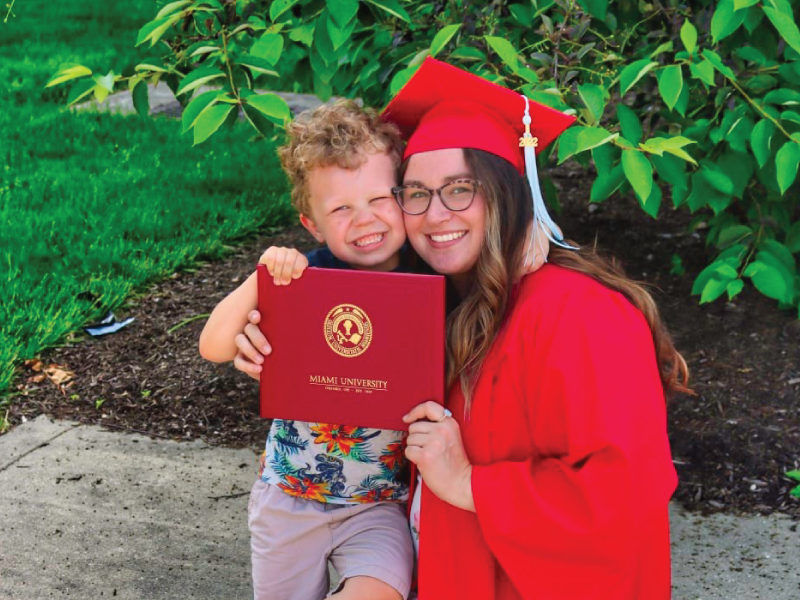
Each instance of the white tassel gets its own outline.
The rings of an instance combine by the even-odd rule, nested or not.
[[[523,119],[526,130],[519,144],[524,148],[525,168],[533,200],[533,230],[526,260],[527,264],[532,264],[535,246],[538,242],[540,253],[545,254],[541,232],[543,229],[545,235],[550,242],[567,249],[578,250],[579,248],[564,241],[563,233],[550,216],[548,212],[539,186],[538,173],[535,149],[538,141],[530,134],[531,118],[529,112],[529,102],[527,97],[523,95],[525,102],[525,112]]]

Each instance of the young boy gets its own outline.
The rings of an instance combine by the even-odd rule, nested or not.
[[[254,594],[256,599],[291,600],[317,600],[328,592],[327,560],[331,561],[343,581],[333,598],[394,599],[408,597],[413,564],[413,550],[404,508],[408,493],[402,446],[404,432],[275,419],[269,431],[258,477],[251,493],[249,508]],[[281,162],[293,185],[292,198],[303,226],[320,242],[328,246],[304,256],[293,250],[270,248],[262,257],[278,285],[299,277],[306,266],[390,271],[403,269],[404,226],[401,210],[392,195],[402,148],[395,126],[381,122],[377,114],[347,100],[302,115],[288,127],[288,143],[280,150]],[[237,355],[236,337],[246,328],[248,316],[258,305],[255,273],[215,307],[200,337],[200,355],[215,362],[230,361]]]

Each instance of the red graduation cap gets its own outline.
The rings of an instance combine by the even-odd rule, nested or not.
[[[574,117],[533,101],[522,95],[453,66],[429,57],[383,111],[382,118],[397,125],[407,142],[404,159],[421,152],[452,148],[469,148],[482,150],[503,158],[515,166],[521,174],[527,173],[534,200],[534,218],[544,224],[549,232],[547,236],[554,243],[571,247],[563,242],[560,230],[547,213],[538,183],[535,153],[545,148],[575,121]]]

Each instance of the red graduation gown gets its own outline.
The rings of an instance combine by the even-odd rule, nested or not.
[[[677,481],[667,440],[665,406],[651,334],[644,318],[623,296],[576,272],[548,264],[518,284],[509,317],[486,358],[474,394],[471,412],[464,416],[464,397],[458,389],[451,393],[447,403],[461,427],[465,447],[473,467],[472,484],[476,513],[464,511],[437,499],[423,484],[421,506],[419,577],[419,600],[517,600],[662,600],[670,598],[668,503]]]

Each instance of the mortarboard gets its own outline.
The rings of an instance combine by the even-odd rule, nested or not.
[[[535,154],[545,148],[575,121],[574,117],[530,100],[525,96],[448,64],[429,57],[382,112],[382,118],[397,125],[407,143],[404,159],[421,152],[451,148],[470,148],[482,150],[503,158],[516,167],[520,174],[527,174],[533,197],[535,220],[544,225],[547,236],[553,243],[570,248],[574,247],[565,242],[560,230],[547,213],[539,185]],[[541,228],[535,227],[533,239]]]

